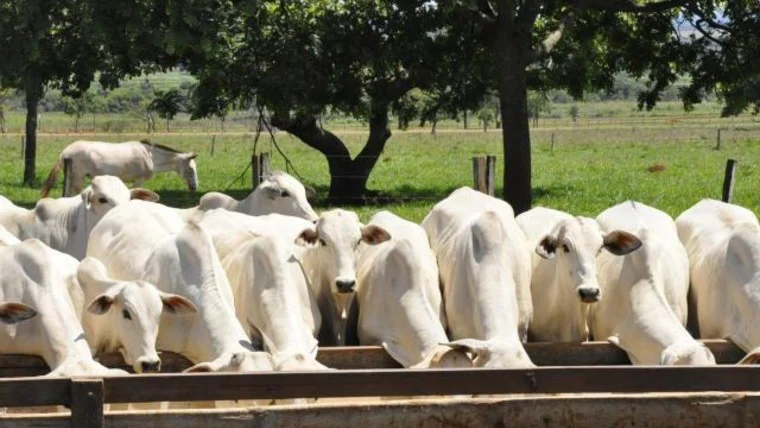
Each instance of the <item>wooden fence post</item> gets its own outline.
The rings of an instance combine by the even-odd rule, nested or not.
[[[718,128],[717,131],[717,138],[715,150],[720,150],[721,148],[721,128]]]
[[[21,138],[21,152],[20,150],[21,155],[21,159],[24,159],[25,155],[25,136],[22,135]]]
[[[211,146],[210,151],[210,156],[214,157],[215,147],[216,135],[214,134],[212,138]]]
[[[554,152],[555,142],[555,134],[556,133],[552,132],[551,137],[551,148],[550,150],[552,154]]]
[[[737,161],[733,159],[728,159],[727,161],[724,178],[722,196],[722,201],[724,202],[731,203],[732,201],[734,186],[734,180],[736,165]]]
[[[71,380],[71,426],[76,428],[81,427],[95,428],[100,427],[104,427],[104,385],[102,379],[75,379]]]
[[[258,155],[252,155],[252,184],[254,189],[260,184],[264,177],[268,175],[270,171],[269,164],[269,153],[262,153]]]
[[[473,157],[472,160],[473,170],[474,186],[475,190],[494,196],[495,192],[495,174],[496,156],[487,156],[485,157]]]
[[[72,189],[72,185],[71,181],[72,179],[71,175],[72,163],[72,159],[68,158],[64,158],[63,161],[64,178],[63,179],[63,197],[71,196]]]

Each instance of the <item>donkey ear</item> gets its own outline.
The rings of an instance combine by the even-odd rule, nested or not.
[[[194,152],[191,152],[187,157],[188,160],[192,160],[197,158],[198,154]]]

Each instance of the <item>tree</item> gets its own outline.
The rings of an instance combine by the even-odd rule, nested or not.
[[[572,119],[573,123],[576,123],[580,115],[580,110],[578,106],[577,105],[573,105],[569,108],[568,112]]]
[[[529,93],[527,102],[528,108],[528,114],[529,118],[533,119],[533,125],[537,127],[539,118],[542,113],[551,113],[551,106],[545,94],[535,92],[533,93]]]
[[[166,120],[166,132],[170,132],[170,122],[180,111],[185,100],[179,90],[175,88],[166,91],[158,90],[155,91],[155,97],[148,106],[148,111],[155,111],[159,117]]]
[[[663,91],[687,67],[678,63],[683,57],[682,52],[686,47],[673,28],[673,22],[681,15],[692,15],[694,10],[715,11],[728,6],[731,2],[680,0],[637,1],[633,0],[450,0],[437,3],[448,12],[447,22],[457,22],[466,18],[477,30],[476,41],[489,48],[494,63],[490,75],[495,81],[499,94],[502,118],[504,161],[504,196],[518,214],[531,207],[531,166],[528,97],[528,88],[544,91],[550,89],[565,89],[577,99],[587,90],[611,88],[616,73],[625,71],[637,78],[647,75],[651,83],[642,96],[643,105],[652,105]],[[750,7],[751,2],[744,0],[741,7]],[[705,46],[691,46],[700,53]]]
[[[439,31],[442,17],[435,3],[421,0],[403,1],[348,0],[341,2],[316,1],[307,3],[293,0],[262,2],[256,7],[237,9],[218,49],[200,62],[188,62],[188,68],[199,78],[198,101],[194,117],[207,116],[215,113],[219,107],[236,102],[262,105],[272,114],[272,124],[296,137],[325,156],[331,176],[328,199],[335,203],[363,201],[369,176],[390,137],[389,112],[413,87],[423,91],[432,86],[443,69],[445,46],[451,42],[446,34]],[[362,149],[354,156],[341,139],[321,126],[317,119],[328,110],[342,112],[369,123],[369,134]]]

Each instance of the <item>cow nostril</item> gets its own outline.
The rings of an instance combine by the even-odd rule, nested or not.
[[[336,286],[338,290],[339,293],[350,293],[354,291],[356,281],[354,280],[337,280],[336,282]]]
[[[599,300],[600,292],[600,288],[581,288],[577,291],[582,302],[587,303],[591,303],[595,302]]]
[[[161,362],[159,361],[144,361],[140,363],[143,373],[158,372],[160,372],[161,368]]]

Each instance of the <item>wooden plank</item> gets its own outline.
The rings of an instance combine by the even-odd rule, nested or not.
[[[483,193],[487,193],[487,170],[486,172],[487,158],[480,156],[478,157],[473,157],[472,160],[473,173],[474,189]]]
[[[252,155],[252,184],[254,190],[270,172],[269,155],[268,153],[261,153],[258,155]]]
[[[645,392],[760,391],[760,370],[750,366],[676,367],[629,366],[625,367],[599,366],[595,367],[542,367],[531,369],[448,369],[426,370],[390,369],[385,371],[369,370],[354,370],[319,372],[239,373],[195,373],[180,376],[165,374],[104,378],[107,403],[132,402],[226,400],[247,399],[279,399],[313,397],[387,396],[478,394],[573,393],[641,393]]]
[[[608,342],[586,342],[584,343],[527,343],[525,348],[534,363],[540,366],[586,366],[609,365],[626,365],[631,364],[626,353]],[[357,347],[320,347],[316,359],[326,366],[339,369],[379,369],[400,368],[399,364],[388,355],[381,346],[361,346]],[[35,355],[0,355],[0,377],[36,376],[48,373],[49,369],[43,360]],[[720,340],[701,340],[713,353],[718,364],[735,364],[746,354],[730,341]],[[193,364],[181,355],[170,352],[161,352],[162,371],[166,373],[181,372]],[[96,359],[106,366],[132,371],[132,366],[127,366],[120,353],[100,354]]]
[[[728,159],[726,165],[723,184],[722,195],[722,201],[724,202],[731,203],[733,197],[734,187],[735,180],[734,180],[737,161],[733,159]]]
[[[71,175],[72,163],[72,159],[68,158],[63,158],[63,170],[64,174],[63,183],[63,197],[71,196],[72,190],[72,179]]]
[[[3,379],[0,383],[0,406],[7,407],[22,406],[68,405],[70,402],[70,383],[69,379],[61,378],[32,378],[27,377],[23,378]]]
[[[84,427],[95,428],[104,426],[104,387],[102,379],[75,379],[71,379],[71,424],[72,428]]]

